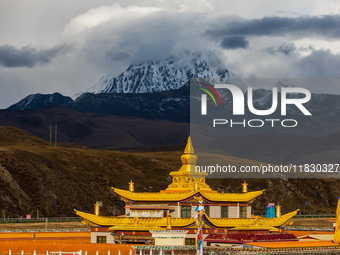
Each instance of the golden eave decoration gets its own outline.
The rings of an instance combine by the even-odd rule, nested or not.
[[[94,225],[106,227],[110,227],[109,230],[128,230],[161,229],[166,229],[168,222],[167,217],[159,218],[149,218],[127,217],[113,217],[99,216],[75,210],[76,214],[85,219],[85,221]],[[278,217],[272,218],[258,218],[260,217],[252,218],[211,218],[205,215],[204,214],[205,223],[209,226],[220,228],[251,229],[271,229],[282,226],[290,219],[297,214],[298,210],[297,210]],[[195,218],[171,218],[171,226],[180,228],[183,227],[187,227],[195,223]]]
[[[132,192],[125,190],[114,188],[112,188],[114,192],[121,196],[123,198],[127,199],[131,201],[148,201],[152,202],[157,201],[170,201],[170,202],[174,201],[176,202],[185,200],[190,198],[194,196],[198,196],[200,195],[206,199],[210,201],[219,202],[217,201],[224,202],[250,202],[263,193],[265,190],[243,193],[217,193],[201,191],[196,191],[180,193],[170,193],[148,192],[144,192],[140,193],[136,192]]]
[[[127,217],[123,217],[99,216],[75,210],[76,214],[83,218],[88,222],[95,225],[102,226],[106,226],[106,227],[110,226],[115,227],[113,226],[135,227],[133,228],[140,227],[145,227],[147,226],[153,228],[158,227],[162,227],[166,228],[168,224],[168,220],[167,217],[159,218],[149,218]],[[171,227],[179,227],[188,226],[196,221],[194,218],[171,218]]]
[[[294,216],[296,215],[299,210],[295,210],[295,211],[285,214],[279,217],[269,218],[261,218],[257,217],[253,218],[211,218],[207,216],[206,217],[208,221],[216,227],[235,227],[240,228],[245,227],[249,228],[258,229],[272,227],[277,227],[281,226]]]

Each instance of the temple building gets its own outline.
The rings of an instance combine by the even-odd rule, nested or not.
[[[268,218],[252,216],[252,202],[266,190],[248,192],[247,183],[243,183],[242,193],[220,193],[211,189],[205,181],[206,173],[196,172],[196,165],[197,157],[195,153],[189,136],[183,155],[181,156],[182,166],[178,171],[171,172],[172,182],[166,189],[159,192],[135,192],[134,183],[130,181],[128,190],[112,188],[121,198],[125,203],[125,215],[117,217],[99,216],[99,204],[95,204],[95,214],[86,213],[75,210],[77,214],[84,219],[83,223],[91,225],[91,243],[101,242],[112,243],[135,243],[154,244],[154,239],[151,232],[164,231],[185,231],[185,245],[194,245],[197,231],[195,210],[198,200],[203,200],[204,210],[204,225],[203,230],[205,241],[215,242],[223,234],[225,239],[227,235],[252,235],[253,240],[255,234],[267,235],[271,233],[277,233],[296,214],[297,210],[281,216],[280,206],[276,207],[276,216]]]

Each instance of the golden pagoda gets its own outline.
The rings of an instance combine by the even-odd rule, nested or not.
[[[255,217],[251,215],[251,205],[254,200],[266,190],[248,192],[246,182],[243,183],[242,193],[219,193],[211,189],[205,182],[205,177],[209,174],[196,171],[196,162],[198,158],[194,153],[194,149],[189,136],[183,155],[181,156],[182,166],[178,171],[171,172],[172,182],[166,189],[159,192],[135,192],[132,180],[129,183],[129,190],[124,190],[112,187],[113,191],[120,196],[125,203],[125,215],[117,217],[110,217],[82,212],[75,210],[76,214],[80,216],[84,219],[83,223],[92,226],[91,231],[91,242],[100,242],[100,240],[104,240],[109,243],[118,242],[131,242],[152,243],[150,230],[187,230],[187,244],[191,244],[195,237],[197,229],[195,220],[197,201],[198,197],[202,199],[205,211],[204,218],[204,232],[206,236],[211,233],[225,233],[232,230],[244,231],[248,230],[267,231],[278,231],[278,228],[283,226],[296,214],[298,210],[283,215],[278,217],[270,218]]]

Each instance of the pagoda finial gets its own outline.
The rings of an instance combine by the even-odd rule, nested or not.
[[[191,137],[189,136],[187,140],[187,143],[185,148],[184,151],[185,154],[192,154],[194,153],[194,149],[191,141]]]
[[[129,190],[130,192],[134,192],[134,181],[133,183],[131,179],[129,183],[128,182],[129,186]]]
[[[281,215],[281,207],[278,202],[278,205],[276,207],[276,217],[280,217]]]
[[[97,216],[101,215],[100,214],[100,203],[98,203],[98,200],[94,205],[94,214]]]
[[[191,140],[190,135],[187,140],[187,142],[186,146],[184,150],[184,154],[181,157],[182,164],[183,164],[181,169],[179,170],[182,171],[194,172],[196,171],[196,167],[195,165],[197,160],[197,156],[194,153],[194,149]]]
[[[243,193],[247,193],[248,192],[248,188],[247,187],[248,184],[245,180],[243,184],[242,182],[242,191]]]

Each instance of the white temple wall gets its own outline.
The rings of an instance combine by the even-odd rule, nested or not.
[[[191,217],[195,217],[197,213],[196,211],[195,213],[195,210],[197,206],[191,206]]]
[[[174,211],[170,213],[171,217],[176,218],[180,218],[181,216],[181,207],[178,208],[178,206],[174,206],[173,211],[174,209]]]
[[[210,218],[221,218],[221,206],[210,206],[209,210],[210,214]]]
[[[97,238],[98,236],[102,236],[106,237],[106,243],[114,244],[115,242],[114,243],[114,238],[111,232],[91,232],[91,243],[97,243]]]
[[[239,218],[239,207],[237,206],[229,206],[228,211],[228,218]]]
[[[251,218],[251,206],[247,206],[247,218]]]

